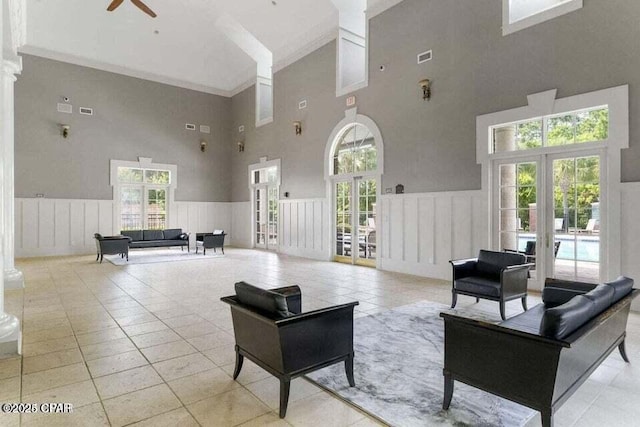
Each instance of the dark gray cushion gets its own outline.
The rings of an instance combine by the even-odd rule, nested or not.
[[[496,280],[500,280],[500,274],[503,269],[508,266],[524,264],[526,259],[524,255],[510,253],[480,250],[476,270],[484,277]]]
[[[595,311],[595,303],[584,295],[580,295],[573,298],[568,302],[562,305],[552,308],[548,308],[543,316],[540,328],[540,333],[545,336],[557,339],[562,339],[568,336],[579,328],[597,314]]]
[[[547,307],[553,307],[564,304],[576,296],[585,294],[585,291],[581,290],[573,289],[558,288],[550,286],[546,286],[543,290],[542,298],[544,303]]]
[[[180,235],[182,234],[182,229],[167,229],[163,231],[165,241],[166,240],[178,240]]]
[[[613,287],[605,284],[601,284],[603,285],[598,285],[595,289],[583,295],[590,299],[594,304],[594,310],[595,308],[594,316],[604,311],[612,305],[615,291]]]
[[[634,284],[634,280],[628,277],[620,276],[615,281],[605,283],[606,285],[611,286],[614,290],[614,294],[612,300],[612,304],[618,301],[630,293],[632,289]]]
[[[291,315],[288,309],[287,302],[285,296],[272,291],[256,287],[245,282],[237,282],[235,286],[236,295],[239,302],[244,305],[258,309],[259,311],[272,317],[281,318],[287,317]]]
[[[162,230],[143,230],[143,239],[141,239],[147,241],[156,240],[164,240],[164,234]]]
[[[130,237],[132,241],[142,241],[143,239],[143,234],[142,230],[130,230],[128,231],[121,231],[122,235]]]
[[[499,281],[495,281],[484,277],[471,276],[465,278],[459,279],[455,281],[455,289],[459,291],[467,292],[475,294],[490,296],[499,298],[500,294],[501,285]]]

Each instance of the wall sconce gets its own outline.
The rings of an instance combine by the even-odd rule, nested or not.
[[[237,142],[238,148],[238,152],[244,152],[245,150],[245,146],[243,141],[239,141]]]
[[[62,124],[60,124],[61,133],[62,137],[66,139],[68,137],[70,130],[70,125]]]
[[[201,152],[205,152],[207,146],[207,142],[205,140],[201,140],[200,143],[200,148]]]
[[[301,135],[302,133],[302,125],[301,121],[294,121],[293,123],[295,130],[295,135]]]
[[[431,96],[431,81],[428,79],[424,79],[419,82],[419,86],[422,88],[423,94],[423,100],[430,100]]]

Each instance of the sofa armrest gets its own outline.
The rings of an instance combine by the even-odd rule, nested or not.
[[[534,264],[520,264],[503,268],[501,272],[501,291],[504,296],[516,295],[526,293],[527,289],[527,284],[530,268],[534,266]]]
[[[545,281],[545,285],[543,291],[543,301],[546,305],[551,307],[561,305],[567,302],[577,295],[581,295],[593,290],[597,286],[596,284],[547,278]]]
[[[478,259],[476,258],[471,258],[469,259],[451,260],[449,261],[452,266],[453,270],[453,281],[474,275]]]

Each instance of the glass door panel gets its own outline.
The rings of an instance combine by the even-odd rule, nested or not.
[[[554,250],[553,277],[563,279],[597,283],[600,278],[600,212],[599,203],[601,195],[600,174],[600,156],[595,156],[551,159],[553,175],[553,207],[554,221],[553,234]]]
[[[357,183],[358,211],[357,215],[358,219],[358,225],[357,229],[358,235],[358,249],[356,263],[366,265],[375,266],[376,253],[376,211],[377,191],[375,179],[360,179],[356,181]]]
[[[143,212],[144,195],[142,187],[124,186],[121,189],[120,200],[121,230],[140,230],[144,229]]]
[[[278,188],[270,186],[268,189],[268,239],[267,244],[270,249],[275,249],[278,245],[278,231],[279,195]]]
[[[158,230],[162,230],[166,229],[166,189],[147,189],[146,214],[146,219],[147,223],[145,227],[147,229]]]
[[[352,197],[353,185],[351,181],[344,181],[335,183],[335,208],[336,216],[335,220],[336,232],[336,242],[335,255],[337,261],[352,262],[352,231],[353,233],[352,221],[353,217],[352,212]]]
[[[267,204],[267,187],[257,187],[255,190],[255,241],[255,246],[258,248],[266,249],[267,221],[267,213],[268,209]]]
[[[500,251],[520,253],[526,256],[526,262],[536,264],[531,270],[530,276],[532,280],[537,281],[539,261],[537,247],[537,237],[539,229],[538,212],[537,208],[538,202],[538,162],[533,161],[515,163],[499,164],[497,169],[498,191],[498,207],[497,211],[498,217],[497,226]]]

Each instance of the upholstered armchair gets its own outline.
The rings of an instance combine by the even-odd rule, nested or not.
[[[129,238],[125,236],[104,236],[95,232],[94,237],[96,241],[97,253],[96,261],[100,261],[102,263],[104,255],[119,255],[128,260]]]
[[[208,233],[198,233],[196,236],[196,254],[200,245],[203,249],[203,254],[206,255],[206,249],[212,249],[216,252],[216,248],[220,248],[224,255],[224,244],[226,233],[222,230],[214,230],[214,232],[210,234]]]
[[[450,261],[453,267],[452,300],[452,309],[456,306],[458,294],[476,297],[476,302],[481,298],[499,302],[501,318],[506,321],[505,310],[505,303],[510,300],[521,299],[523,309],[527,311],[527,281],[530,269],[535,264],[527,264],[525,255],[521,254],[481,250],[478,258]]]
[[[280,418],[286,416],[291,379],[333,364],[344,362],[347,379],[350,386],[355,386],[353,371],[353,320],[354,308],[359,302],[354,302],[302,313],[300,288],[296,286],[267,290],[242,282],[235,284],[236,295],[222,298],[231,308],[235,339],[236,362],[233,378],[237,378],[242,370],[244,356],[280,380]]]

